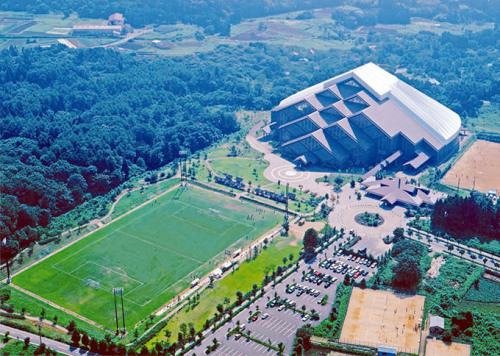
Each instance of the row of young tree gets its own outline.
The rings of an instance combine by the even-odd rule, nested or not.
[[[459,240],[463,239],[468,240],[476,237],[480,240],[485,241],[497,240],[500,239],[500,204],[494,204],[492,200],[484,194],[477,192],[472,192],[470,197],[450,196],[445,199],[437,201],[434,207],[431,217],[431,227],[434,233],[441,235],[448,235]]]

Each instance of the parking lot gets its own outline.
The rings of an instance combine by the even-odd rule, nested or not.
[[[315,326],[330,313],[338,284],[343,282],[346,274],[350,274],[358,282],[364,278],[368,280],[377,270],[372,261],[356,259],[344,254],[334,254],[333,247],[319,254],[314,260],[307,262],[301,261],[299,269],[275,287],[267,286],[265,295],[221,328],[215,332],[209,332],[202,344],[194,348],[191,354],[201,355],[205,353],[207,345],[211,344],[214,337],[222,344],[211,355],[229,355],[227,356],[277,354],[277,351],[262,345],[243,336],[239,337],[233,334],[230,338],[226,337],[228,331],[235,328],[239,324],[244,333],[250,332],[250,336],[266,342],[271,341],[273,346],[277,346],[281,341],[285,346],[285,355],[291,351],[296,331],[300,326],[308,324]],[[309,315],[315,311],[319,316],[319,320],[313,320]],[[254,322],[248,319],[258,311],[260,312]],[[328,296],[325,304],[320,304],[326,294]],[[366,272],[364,277],[360,271]],[[304,305],[306,314],[302,312]],[[294,309],[289,309],[292,304]]]

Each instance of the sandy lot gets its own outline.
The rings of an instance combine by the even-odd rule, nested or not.
[[[500,143],[496,143],[480,140],[478,140],[471,145],[463,155],[443,177],[442,182],[450,185],[457,186],[460,179],[460,188],[474,189],[487,194],[488,189],[495,189],[500,191],[500,159]]]
[[[453,342],[453,343],[448,344],[436,339],[427,339],[426,353],[424,354],[427,356],[470,356],[470,345]]]
[[[351,296],[347,313],[339,341],[345,343],[376,347],[381,345],[397,347],[400,352],[418,353],[420,341],[420,328],[423,312],[425,297],[418,295],[411,296],[398,294],[388,291],[354,288]]]

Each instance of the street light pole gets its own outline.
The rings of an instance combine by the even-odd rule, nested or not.
[[[10,276],[9,259],[9,253],[7,253],[6,264],[7,273],[8,277],[7,280],[7,284],[10,284]],[[7,238],[5,237],[2,241],[1,245],[4,247],[7,245]]]
[[[39,333],[39,337],[40,345],[42,344],[42,340],[41,333],[42,324],[40,322],[38,325]]]

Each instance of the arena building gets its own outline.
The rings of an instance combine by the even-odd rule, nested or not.
[[[399,79],[373,63],[369,63],[355,69],[301,91],[283,100],[271,113],[271,133],[279,143],[279,149],[284,155],[302,165],[319,165],[334,168],[342,168],[351,166],[370,167],[380,162],[384,165],[398,161],[410,170],[417,170],[428,164],[438,164],[449,158],[459,147],[459,133],[461,122],[459,115]]]

